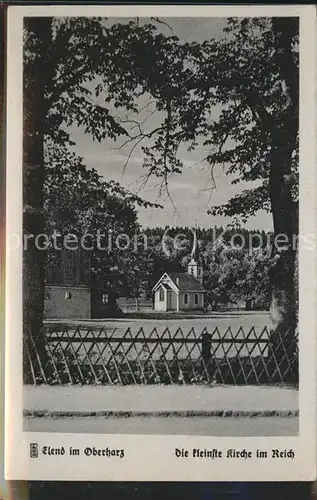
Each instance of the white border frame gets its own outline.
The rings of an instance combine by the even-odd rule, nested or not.
[[[5,426],[6,432],[5,455],[5,478],[12,480],[98,480],[131,481],[310,481],[316,480],[316,313],[317,309],[316,292],[316,250],[307,250],[300,244],[300,308],[299,317],[300,381],[299,400],[300,416],[298,437],[246,437],[152,436],[42,433],[23,432],[22,421],[22,298],[22,249],[6,251],[6,361]],[[150,16],[171,17],[225,17],[300,16],[300,234],[315,234],[317,225],[317,202],[316,147],[315,143],[316,123],[316,13],[315,6],[276,6],[188,6],[184,5],[174,6],[57,6],[12,6],[8,8],[7,103],[7,242],[9,233],[22,234],[22,21],[24,16],[55,16],[146,17]],[[176,459],[174,453],[174,447],[185,448],[199,447],[212,449],[231,447],[251,449],[292,448],[295,452],[295,460],[284,459],[263,461],[256,459],[240,460]],[[35,460],[29,458],[29,443],[35,441],[42,445],[83,447],[87,446],[125,448],[125,459],[113,460],[97,457],[45,457]]]

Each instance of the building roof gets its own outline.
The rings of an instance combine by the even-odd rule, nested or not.
[[[175,284],[180,290],[189,291],[199,291],[204,292],[205,290],[201,283],[193,276],[185,273],[170,273],[168,274]]]

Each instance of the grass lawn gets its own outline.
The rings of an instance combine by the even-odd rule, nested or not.
[[[195,329],[196,334],[200,334],[205,328],[211,333],[217,326],[222,334],[230,327],[233,333],[236,333],[241,326],[247,334],[253,326],[259,335],[268,324],[268,311],[239,311],[220,311],[202,314],[176,313],[134,313],[126,314],[120,318],[114,318],[79,320],[74,319],[64,320],[59,319],[46,321],[47,324],[56,324],[59,328],[63,327],[71,329],[78,326],[84,329],[90,328],[95,329],[103,328],[106,332],[110,332],[116,329],[116,335],[122,335],[129,327],[132,334],[136,334],[142,327],[146,335],[155,328],[159,333],[163,333],[167,327],[173,335],[180,326],[185,333],[192,329]]]

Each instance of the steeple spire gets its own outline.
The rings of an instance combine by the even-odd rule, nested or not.
[[[202,260],[200,255],[200,251],[197,238],[196,229],[196,228],[192,230],[194,236],[193,241],[193,245],[191,253],[191,259],[188,265],[188,274],[194,276],[201,284],[203,280],[203,273]]]
[[[191,260],[195,260],[198,264],[198,262],[200,259],[200,251],[197,238],[196,228],[195,227],[192,231],[194,236],[193,241],[193,245],[191,253]]]

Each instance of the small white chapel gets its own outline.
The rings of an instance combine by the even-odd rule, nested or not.
[[[194,232],[193,247],[187,273],[164,273],[153,288],[154,300],[154,310],[157,311],[198,311],[204,309],[204,295],[206,292],[202,284],[203,280],[203,266],[196,234],[196,229]]]

